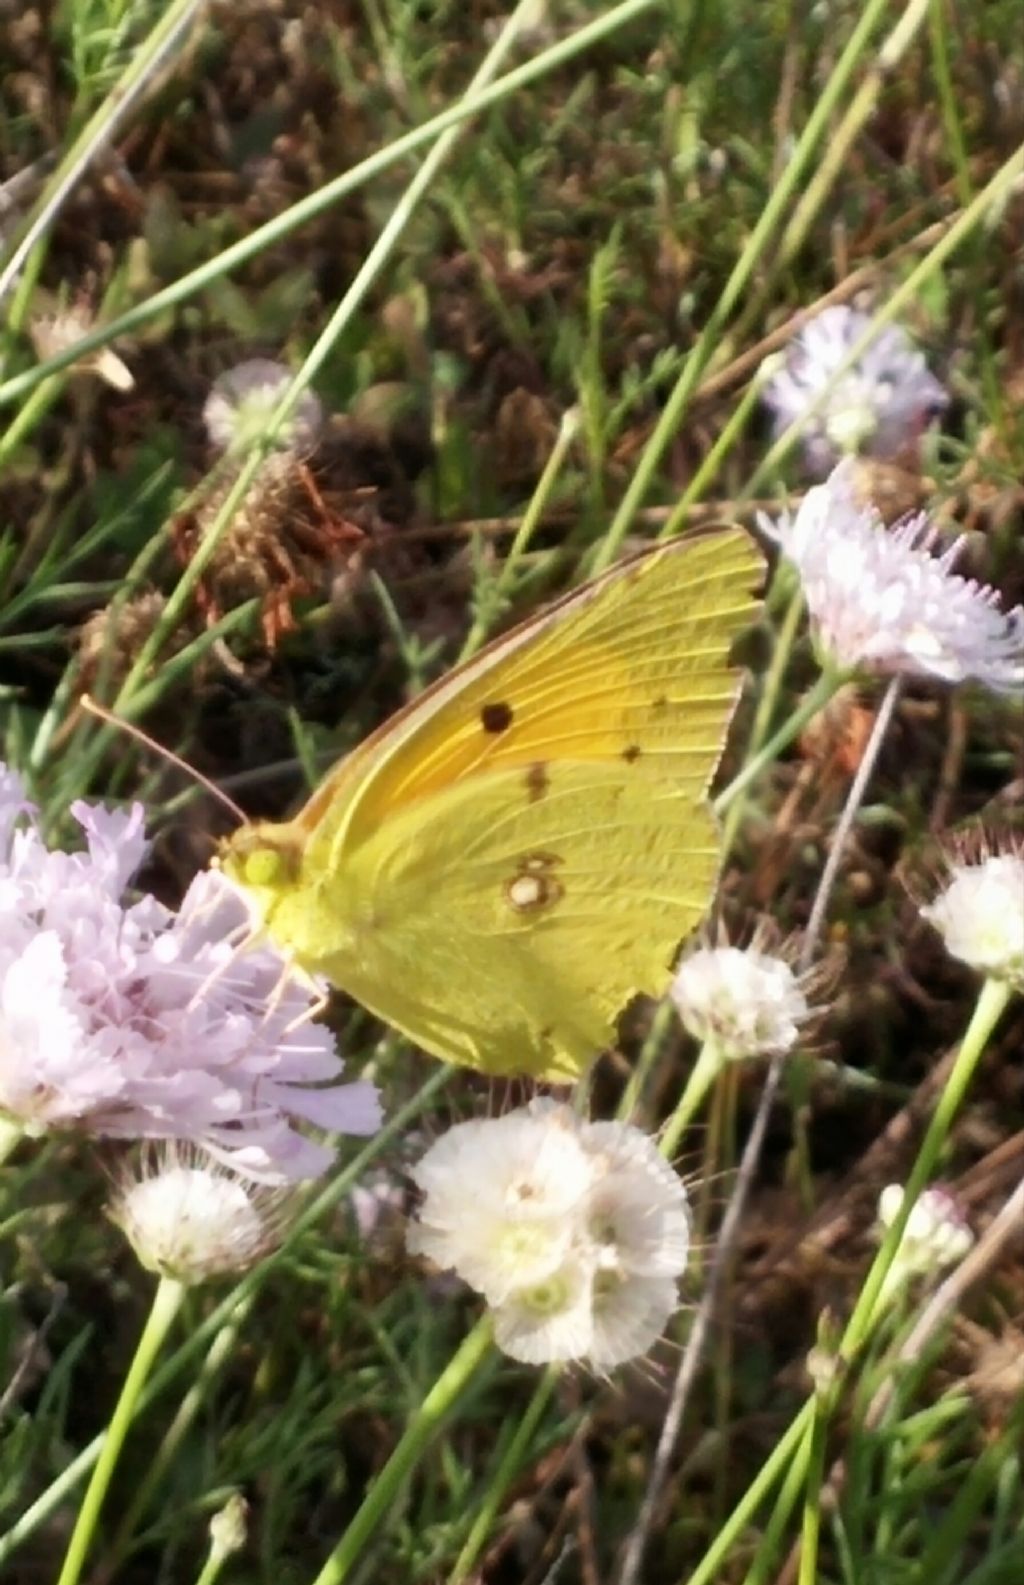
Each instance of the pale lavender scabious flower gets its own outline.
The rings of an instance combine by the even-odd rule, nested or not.
[[[1015,692],[1024,688],[1024,607],[1001,612],[997,591],[952,571],[962,540],[957,540],[939,555],[931,553],[938,531],[925,513],[914,515],[887,530],[874,506],[862,504],[855,489],[855,462],[846,458],[823,484],[808,491],[794,516],[787,514],[774,523],[762,516],[758,521],[798,570],[819,648],[842,670],[930,676],[954,683],[973,678],[998,691]]]
[[[178,1139],[197,1143],[237,1172],[272,1183],[315,1177],[330,1166],[334,1152],[296,1128],[296,1120],[330,1131],[371,1134],[381,1121],[376,1089],[368,1083],[335,1084],[342,1068],[330,1031],[307,1022],[313,999],[308,988],[288,978],[281,955],[267,947],[240,951],[232,943],[246,931],[246,907],[219,874],[197,876],[176,914],[148,895],[126,904],[121,895],[146,851],[142,808],[118,813],[79,803],[71,809],[87,840],[85,851],[72,854],[47,850],[16,775],[0,765],[0,1112],[29,1134],[69,1128],[105,1136]]]
[[[894,458],[908,444],[917,440],[930,419],[948,405],[948,395],[900,326],[886,325],[848,371],[835,380],[836,371],[871,322],[871,315],[844,305],[829,306],[807,321],[786,349],[766,370],[762,398],[773,414],[776,436],[804,417],[812,404],[834,380],[817,410],[807,418],[802,434],[807,467],[822,477],[842,455],[856,452],[880,458]]]

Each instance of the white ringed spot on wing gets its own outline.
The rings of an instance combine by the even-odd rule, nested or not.
[[[517,913],[533,913],[554,905],[564,894],[564,888],[554,874],[555,868],[563,862],[559,855],[548,853],[533,853],[525,856],[519,860],[514,874],[505,884],[505,898]]]

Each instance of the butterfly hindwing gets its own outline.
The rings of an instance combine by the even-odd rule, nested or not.
[[[631,786],[617,764],[557,762],[541,799],[521,803],[522,772],[500,768],[409,807],[357,851],[337,882],[348,889],[348,909],[365,921],[356,950],[325,968],[346,990],[436,1054],[496,1073],[525,1072],[554,1082],[574,1079],[614,1036],[615,1018],[634,993],[664,991],[678,943],[697,924],[706,907],[718,865],[717,831],[689,788],[643,771]]]

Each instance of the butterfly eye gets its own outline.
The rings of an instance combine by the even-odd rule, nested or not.
[[[254,850],[245,856],[243,863],[243,877],[245,882],[254,886],[272,886],[284,879],[288,868],[285,856],[280,850],[268,847]]]

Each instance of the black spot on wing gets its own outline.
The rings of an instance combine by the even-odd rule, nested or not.
[[[622,751],[622,757],[624,761],[631,764],[641,757],[642,750],[639,744],[631,744]]]
[[[499,734],[507,730],[511,725],[514,718],[514,712],[506,700],[486,703],[480,710],[480,720],[485,731],[492,734]]]

